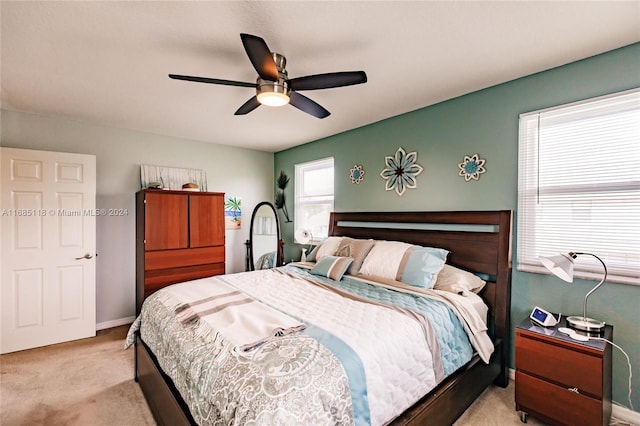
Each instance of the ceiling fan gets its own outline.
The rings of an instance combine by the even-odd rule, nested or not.
[[[323,89],[367,83],[367,77],[365,71],[352,71],[317,74],[289,79],[286,69],[286,58],[280,54],[270,51],[265,41],[260,37],[253,35],[241,33],[241,39],[246,52],[258,75],[257,81],[254,83],[183,75],[169,74],[170,78],[174,79],[205,83],[256,88],[256,95],[243,104],[235,113],[235,115],[244,115],[252,111],[261,105],[278,106],[289,104],[313,116],[321,119],[330,115],[329,111],[314,101],[298,93],[298,91]]]

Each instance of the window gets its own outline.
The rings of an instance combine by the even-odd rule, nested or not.
[[[531,272],[548,273],[538,260],[540,256],[577,251],[593,253],[602,258],[608,269],[608,281],[640,284],[640,88],[629,91],[520,115],[519,156],[518,246],[518,270]],[[601,278],[602,265],[589,257],[580,257],[574,268],[575,276],[590,279]]]
[[[301,229],[311,231],[312,241],[317,243],[328,236],[329,214],[334,210],[334,162],[332,157],[320,160],[295,165],[295,212],[294,225],[296,230]]]

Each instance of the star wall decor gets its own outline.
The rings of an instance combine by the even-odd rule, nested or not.
[[[363,166],[359,165],[354,165],[350,170],[350,178],[352,183],[355,184],[359,184],[363,181],[365,173]]]
[[[424,170],[422,166],[417,163],[417,152],[412,152],[408,153],[400,146],[394,156],[385,156],[385,162],[386,168],[381,171],[380,176],[386,181],[385,186],[385,191],[394,190],[398,196],[402,196],[406,189],[413,189],[417,188],[417,182],[416,177]]]
[[[477,153],[470,156],[464,156],[463,162],[459,163],[458,166],[460,170],[459,172],[459,176],[463,176],[466,182],[468,182],[471,180],[479,180],[481,174],[485,173],[487,171],[484,167],[486,160],[479,157]]]

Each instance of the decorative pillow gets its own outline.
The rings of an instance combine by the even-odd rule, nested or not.
[[[341,257],[329,255],[325,255],[319,260],[310,271],[311,274],[327,277],[339,282],[346,271],[353,261],[353,258],[347,257]]]
[[[407,261],[402,271],[399,270],[400,281],[419,288],[432,288],[447,259],[448,251],[440,248],[424,247],[415,246],[415,250],[409,249],[407,252]]]
[[[371,275],[395,280],[397,275],[398,268],[406,251],[412,246],[404,242],[384,241],[375,241],[375,244],[365,258],[360,269],[361,274]]]
[[[477,293],[485,286],[486,282],[474,274],[464,270],[445,264],[443,268],[440,272],[434,285],[434,289],[447,291],[463,295],[467,295],[470,292]]]
[[[360,274],[369,275],[400,281],[418,288],[432,288],[439,273],[445,264],[448,251],[440,248],[422,247],[400,242],[388,241],[377,241],[366,257],[360,269]]]
[[[307,257],[307,261],[318,261],[323,257],[329,255],[334,256],[338,248],[343,237],[338,237],[332,236],[327,238],[313,250]]]
[[[346,272],[347,274],[354,275],[358,274],[364,260],[367,255],[376,242],[373,240],[367,240],[355,239],[347,237],[344,237],[341,242],[335,254],[336,256],[349,257],[354,259]]]

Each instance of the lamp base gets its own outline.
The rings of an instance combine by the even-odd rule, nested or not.
[[[571,328],[590,333],[601,333],[605,327],[605,323],[591,318],[587,318],[579,316],[571,316],[566,318],[568,324]]]

